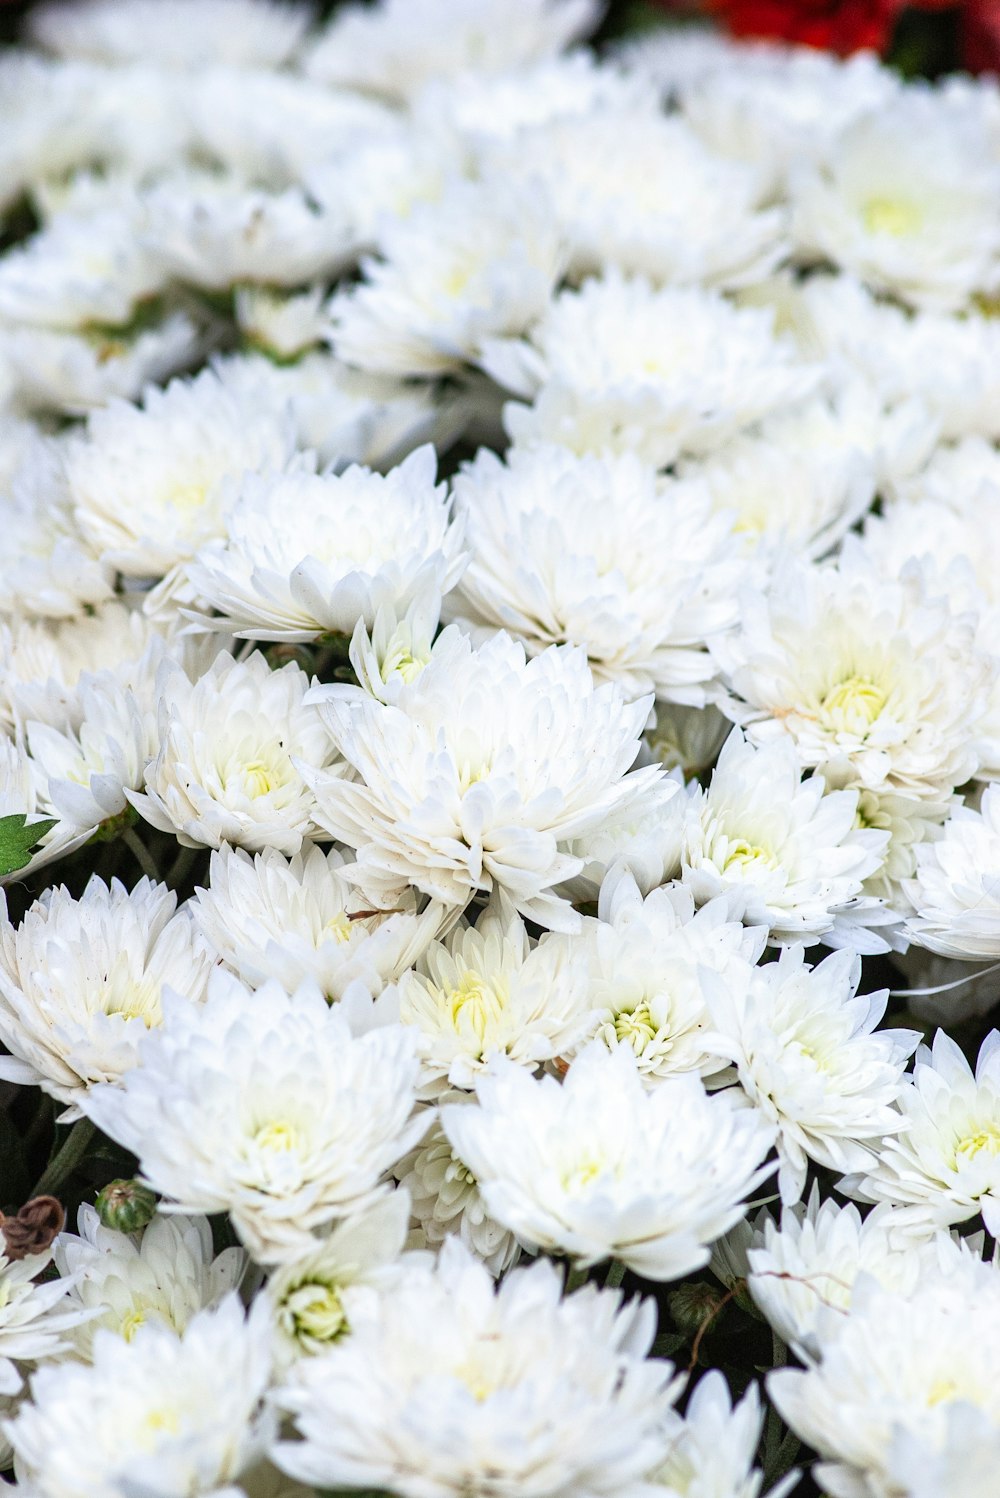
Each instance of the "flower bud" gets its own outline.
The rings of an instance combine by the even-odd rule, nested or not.
[[[155,1193],[134,1179],[118,1179],[105,1186],[96,1198],[96,1210],[103,1226],[125,1233],[135,1232],[145,1227],[155,1214],[157,1199]]]

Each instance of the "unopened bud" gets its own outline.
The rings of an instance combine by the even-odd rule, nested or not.
[[[133,1233],[145,1227],[155,1214],[157,1201],[155,1193],[134,1179],[118,1179],[106,1185],[98,1195],[95,1203],[100,1221],[106,1227],[125,1233]]]
[[[708,1325],[720,1309],[723,1299],[715,1287],[705,1282],[696,1282],[679,1287],[668,1296],[669,1310],[678,1329],[688,1335],[696,1333]]]

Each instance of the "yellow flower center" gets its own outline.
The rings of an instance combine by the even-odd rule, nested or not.
[[[606,1032],[613,1029],[614,1037],[618,1042],[631,1045],[637,1055],[641,1056],[656,1036],[657,1028],[650,1011],[648,1001],[642,1000],[630,1008],[623,1008],[616,1013],[611,1024],[601,1028]],[[605,1037],[610,1040],[610,1034]]]
[[[175,509],[190,514],[203,507],[206,501],[208,486],[206,482],[189,481],[170,487],[165,496],[167,503]]]
[[[560,1177],[563,1188],[569,1193],[573,1193],[586,1190],[601,1174],[604,1166],[604,1162],[590,1156],[582,1159],[576,1164],[564,1170]]]
[[[300,1143],[300,1133],[296,1125],[286,1120],[275,1120],[261,1126],[253,1135],[254,1143],[261,1149],[271,1153],[289,1153],[297,1149]]]
[[[775,856],[761,845],[753,844],[744,839],[737,839],[730,843],[723,868],[727,869],[734,865],[746,866],[756,864],[760,864],[770,868],[777,867]]]
[[[281,1322],[285,1331],[296,1340],[303,1339],[313,1342],[332,1342],[349,1330],[348,1322],[338,1287],[331,1282],[310,1282],[297,1287],[287,1297],[281,1309]]]
[[[927,1404],[929,1408],[933,1408],[943,1403],[952,1401],[959,1392],[959,1386],[956,1381],[950,1378],[941,1378],[932,1385],[927,1396]]]
[[[332,940],[339,944],[345,944],[349,942],[352,934],[352,922],[345,911],[340,911],[329,920],[323,928],[321,935],[321,940]]]
[[[903,237],[919,231],[923,223],[923,214],[917,205],[907,199],[888,197],[875,197],[866,201],[862,210],[862,218],[865,227],[871,234]]]
[[[274,773],[274,767],[261,760],[255,760],[247,764],[244,769],[244,778],[247,792],[251,797],[255,798],[268,794],[275,788],[276,780]]]
[[[450,990],[446,996],[451,1022],[455,1030],[471,1028],[481,1045],[485,1044],[487,1033],[501,1018],[506,1007],[507,993],[504,987],[490,982],[474,971],[467,970],[462,976],[457,986]]]
[[[137,1331],[145,1322],[145,1314],[139,1310],[133,1310],[123,1319],[120,1330],[122,1336],[127,1342],[131,1342]]]
[[[820,705],[822,714],[828,726],[837,732],[843,732],[864,737],[884,708],[887,699],[884,691],[868,677],[854,674],[834,684],[827,692]]]
[[[955,1147],[956,1165],[959,1158],[974,1159],[984,1152],[993,1157],[1000,1155],[1000,1127],[992,1124],[979,1131],[962,1139]]]

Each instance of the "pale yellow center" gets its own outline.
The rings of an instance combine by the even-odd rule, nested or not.
[[[305,1338],[311,1341],[331,1342],[348,1330],[347,1318],[337,1285],[327,1282],[311,1282],[298,1287],[287,1296],[281,1312],[282,1323],[288,1334],[297,1339]]]
[[[862,218],[866,229],[872,234],[896,237],[903,237],[919,231],[923,223],[923,214],[917,205],[907,199],[888,197],[874,197],[866,201],[862,210]]]
[[[737,839],[730,844],[727,853],[724,867],[728,869],[734,865],[747,866],[759,864],[772,868],[777,866],[774,856],[761,845],[753,844],[744,839]]]
[[[828,726],[835,731],[862,736],[867,733],[884,708],[887,694],[870,678],[856,673],[836,683],[827,692],[820,705],[823,717]]]
[[[260,1127],[253,1136],[255,1144],[261,1149],[271,1153],[290,1153],[297,1149],[300,1143],[300,1134],[298,1128],[292,1123],[286,1120],[274,1120]]]
[[[133,1310],[124,1319],[121,1325],[121,1335],[127,1342],[131,1342],[139,1328],[145,1323],[145,1315],[140,1310]]]
[[[340,911],[327,922],[322,931],[322,939],[331,940],[339,944],[345,944],[349,942],[352,934],[352,923],[346,912]]]
[[[927,1404],[929,1408],[933,1408],[943,1403],[952,1401],[959,1392],[959,1387],[956,1381],[950,1378],[941,1378],[932,1385],[927,1397]]]
[[[245,766],[244,775],[247,792],[252,797],[256,798],[270,793],[275,787],[276,781],[273,767],[260,760],[250,762]]]
[[[500,1019],[506,1007],[507,993],[503,986],[491,983],[476,972],[468,970],[462,976],[457,986],[450,990],[446,996],[452,1025],[456,1030],[470,1028],[483,1045],[488,1032]]]
[[[979,1131],[962,1139],[955,1147],[956,1164],[960,1158],[972,1160],[984,1153],[994,1157],[1000,1154],[1000,1127],[992,1124]]]
[[[631,1009],[623,1009],[614,1016],[614,1030],[616,1039],[620,1042],[631,1045],[640,1056],[657,1034],[657,1027],[652,1018],[648,1002],[644,1001],[637,1004]]]

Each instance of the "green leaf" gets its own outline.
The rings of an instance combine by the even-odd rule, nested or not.
[[[0,818],[0,877],[17,871],[27,866],[30,861],[32,851],[40,841],[57,823],[53,820],[37,820],[28,825],[26,814],[21,813]]]

